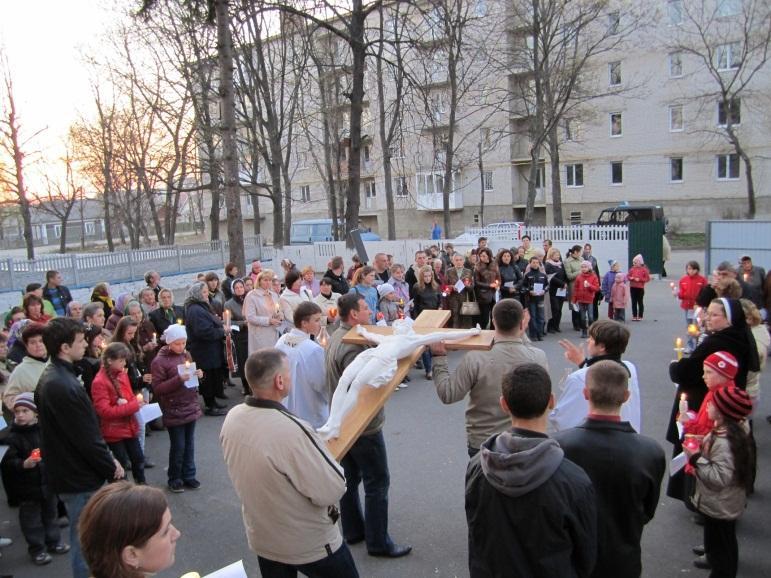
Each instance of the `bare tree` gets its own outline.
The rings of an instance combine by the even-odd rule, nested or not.
[[[23,231],[28,259],[34,259],[34,245],[30,207],[30,199],[25,180],[25,171],[28,158],[30,142],[40,131],[28,136],[24,135],[20,116],[16,104],[13,82],[8,62],[4,55],[0,55],[0,66],[3,75],[0,99],[0,152],[10,160],[7,165],[0,164],[0,182],[6,190],[14,195],[18,201],[23,224]]]
[[[66,253],[67,234],[70,216],[77,202],[83,195],[83,187],[75,183],[75,176],[73,168],[73,162],[69,145],[65,151],[65,156],[60,160],[64,166],[64,174],[61,179],[53,179],[46,174],[46,186],[45,195],[35,194],[34,198],[36,202],[33,208],[37,211],[47,213],[59,219],[61,232],[59,253]],[[81,237],[83,232],[81,229]]]
[[[718,135],[728,143],[744,164],[747,190],[747,217],[754,220],[756,213],[756,197],[753,173],[753,162],[740,129],[742,108],[748,109],[753,101],[756,110],[765,112],[768,106],[768,94],[760,93],[758,83],[762,74],[766,73],[771,49],[771,4],[766,0],[701,0],[694,2],[670,2],[670,21],[677,26],[669,42],[670,50],[677,55],[688,55],[698,64],[694,74],[706,73],[711,80],[713,88],[695,98],[698,105],[710,111],[708,118],[713,118],[714,105],[718,107],[718,127],[706,129],[707,134]],[[725,168],[727,173],[732,171],[730,159]],[[738,161],[735,169],[738,176]]]

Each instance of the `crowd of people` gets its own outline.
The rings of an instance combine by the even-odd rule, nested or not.
[[[178,536],[163,492],[146,486],[145,469],[156,466],[145,453],[145,436],[165,430],[170,438],[166,489],[173,494],[196,489],[195,428],[198,418],[226,416],[220,437],[228,472],[240,499],[250,547],[258,556],[262,575],[358,576],[349,546],[364,542],[369,555],[395,558],[410,554],[412,547],[394,542],[388,530],[389,473],[382,407],[338,463],[315,432],[328,420],[331,400],[342,373],[368,347],[342,341],[347,332],[360,325],[389,325],[429,310],[449,310],[451,328],[479,327],[495,331],[492,349],[466,352],[452,371],[443,342],[426,347],[417,364],[445,404],[466,400],[468,466],[466,492],[471,576],[639,576],[641,531],[654,515],[665,468],[664,452],[656,442],[641,435],[641,401],[637,368],[623,357],[630,340],[625,311],[631,303],[631,321],[645,319],[645,286],[652,278],[640,254],[626,273],[612,259],[604,276],[589,244],[572,246],[565,257],[548,240],[536,248],[526,234],[519,246],[492,252],[484,238],[463,255],[449,243],[415,252],[413,264],[394,263],[391,255],[376,253],[371,266],[354,257],[348,270],[342,256],[332,258],[323,274],[285,259],[274,272],[255,259],[243,277],[234,263],[226,264],[223,279],[213,272],[198,275],[179,304],[156,271],[147,272],[139,292],[113,295],[107,282],[94,286],[89,303],[75,301],[58,271],[48,271],[45,285],[29,284],[18,306],[8,310],[0,340],[3,418],[10,426],[0,434],[8,447],[1,464],[8,502],[19,507],[19,522],[33,564],[48,565],[54,555],[70,553],[73,577],[138,576],[170,566]],[[689,341],[669,371],[678,388],[666,437],[685,466],[668,480],[667,493],[693,510],[705,529],[696,566],[713,569],[712,576],[735,576],[739,558],[734,526],[754,485],[755,457],[750,423],[759,393],[759,379],[771,342],[764,316],[771,294],[771,277],[742,255],[738,267],[720,262],[708,282],[694,260],[671,290],[683,312]],[[535,345],[549,334],[561,334],[565,302],[585,349],[569,339],[559,339],[567,360],[576,365],[557,394],[552,390],[547,355]],[[238,377],[245,403],[227,412],[225,391]],[[146,516],[124,520],[108,513],[137,508],[147,504]],[[147,403],[157,403],[163,416],[148,422],[144,417]],[[69,525],[69,545],[61,538],[61,528]],[[516,547],[500,548],[501,536]]]

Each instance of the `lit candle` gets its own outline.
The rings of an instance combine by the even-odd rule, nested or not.
[[[675,284],[674,282],[670,282],[670,288],[674,290],[675,288]]]
[[[152,336],[152,340],[154,343],[157,339],[157,334],[154,332],[153,332]]]
[[[191,365],[189,360],[186,360],[184,366],[185,364],[185,368],[186,372],[189,372],[190,368],[190,364]]]
[[[334,307],[330,307],[328,310],[328,315],[333,318],[336,317],[337,313],[337,309]]]
[[[327,348],[329,341],[329,337],[326,330],[323,326],[318,335],[316,340],[319,345],[323,348]]]
[[[695,324],[689,324],[687,329],[688,335],[694,337],[698,336],[700,332],[698,326]]]
[[[143,395],[142,393],[138,393],[136,396],[137,402],[142,403],[144,400]]]
[[[687,397],[685,393],[682,393],[680,397],[679,406],[679,412],[682,416],[688,412],[688,404]]]
[[[679,336],[675,341],[675,351],[677,354],[677,359],[680,360],[682,359],[683,355],[682,339]]]
[[[34,460],[40,460],[41,458],[41,452],[39,448],[34,448],[31,452],[29,458],[33,459]]]
[[[183,320],[180,318],[177,319],[177,324],[181,325],[183,324]]]
[[[225,327],[228,329],[230,328],[230,311],[226,309],[223,313]]]
[[[376,315],[376,319],[379,321],[384,319],[384,316],[382,312],[378,312]]]
[[[275,314],[278,315],[280,311],[280,305],[279,303],[275,303],[274,307],[275,309]]]
[[[748,282],[749,278],[749,274],[744,272],[743,277],[745,283]]]

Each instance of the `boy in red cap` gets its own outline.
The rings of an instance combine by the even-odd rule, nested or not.
[[[684,434],[703,436],[710,432],[713,428],[713,422],[709,417],[707,408],[715,393],[719,389],[735,386],[734,379],[738,371],[738,362],[732,354],[725,351],[719,351],[711,354],[704,360],[703,365],[704,370],[703,379],[709,390],[704,399],[697,414],[691,411],[681,414],[678,419],[683,425]]]

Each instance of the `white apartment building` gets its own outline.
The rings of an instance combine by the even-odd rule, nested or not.
[[[761,70],[731,112],[718,107],[715,82],[702,68],[696,55],[672,49],[682,23],[683,0],[654,0],[645,26],[630,22],[622,1],[605,15],[609,22],[636,29],[619,47],[592,60],[585,73],[609,95],[589,101],[561,124],[560,177],[565,224],[594,222],[602,208],[622,202],[662,205],[671,225],[683,231],[702,231],[705,219],[742,217],[747,208],[745,167],[719,129],[729,113],[752,162],[759,215],[771,213],[771,116],[768,112],[771,92],[771,67]],[[456,113],[458,118],[450,205],[453,236],[480,222],[483,191],[485,223],[524,218],[530,169],[529,140],[522,130],[529,114],[511,103],[511,79],[528,71],[500,68],[506,54],[528,43],[527,33],[514,23],[509,4],[503,0],[471,0],[464,56],[464,83]],[[442,224],[443,145],[449,120],[448,87],[442,42],[430,39],[412,44],[405,58],[410,73],[421,87],[404,98],[399,135],[391,147],[395,216],[397,237],[426,237],[434,220]],[[373,65],[369,63],[365,79],[364,148],[362,154],[361,223],[385,238],[387,230],[386,199],[378,120],[377,86]],[[322,175],[317,144],[298,133],[291,160],[292,220],[328,217],[327,186]],[[717,0],[721,29],[729,30],[725,42],[713,50],[728,74],[736,64],[741,0]],[[538,175],[535,222],[552,224],[551,169],[546,148]],[[343,143],[340,169],[346,171],[347,108],[343,102],[334,107],[339,142]],[[269,240],[272,234],[272,205],[264,197],[260,201],[262,235]],[[306,96],[304,124],[317,127],[320,111],[312,108],[317,99]],[[251,202],[244,194],[243,211],[245,221],[252,217]],[[387,103],[393,96],[393,83],[386,83]],[[346,75],[344,63],[334,73]],[[480,149],[483,167],[479,168]]]

